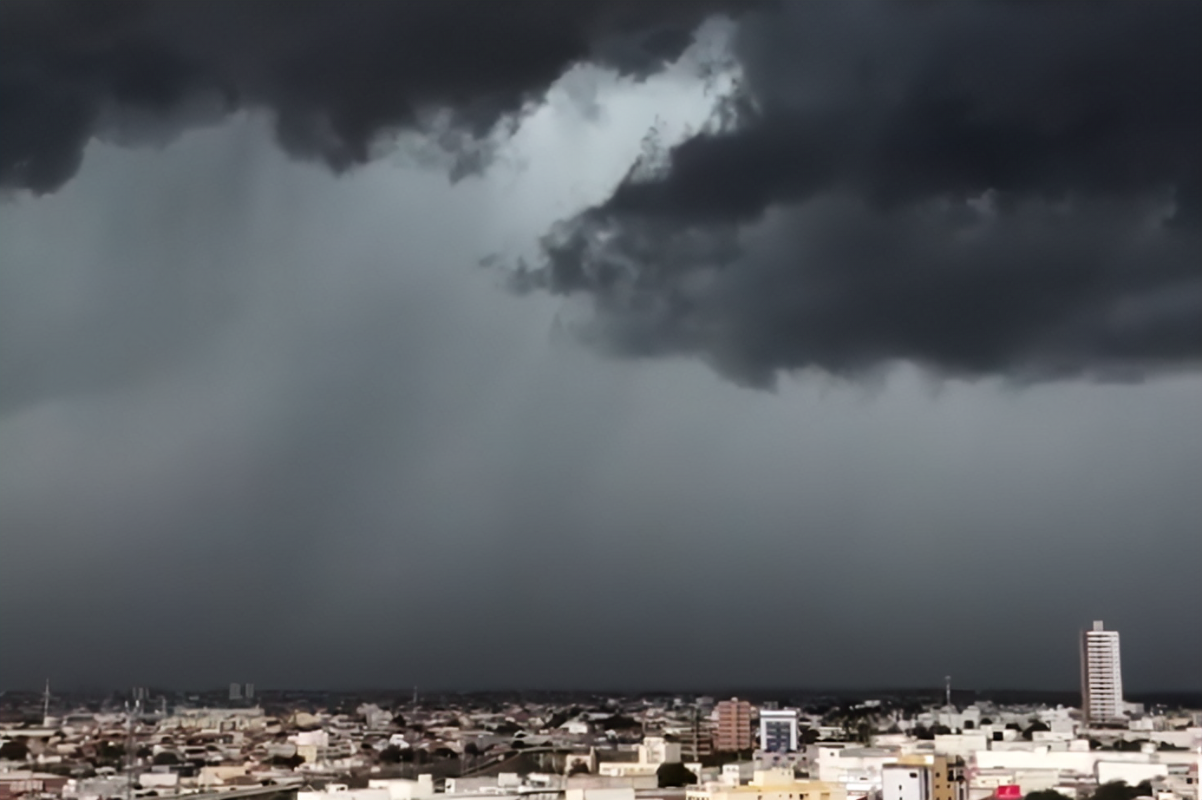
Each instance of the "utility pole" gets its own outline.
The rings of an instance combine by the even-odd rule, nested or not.
[[[949,707],[952,705],[951,692],[951,676],[945,676],[945,705]]]
[[[134,792],[133,781],[134,783],[133,744],[134,739],[133,726],[133,716],[131,704],[128,700],[126,703],[126,725],[127,729],[126,746],[126,761],[127,775],[126,800],[132,800]]]
[[[132,706],[127,700],[126,706],[127,718],[127,730],[126,751],[127,773],[126,800],[133,800],[136,767],[135,734],[135,718],[141,708],[142,690],[138,687],[134,687],[133,692],[134,698]]]
[[[50,683],[49,678],[47,678],[45,684],[43,708],[43,725],[48,725],[50,698],[51,700],[50,689]]]
[[[692,712],[692,723],[691,728],[693,748],[693,758],[700,762],[699,733],[699,709],[694,701]]]

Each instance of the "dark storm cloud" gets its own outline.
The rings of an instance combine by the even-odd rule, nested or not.
[[[960,374],[1002,373],[1032,376],[1144,370],[1193,364],[1202,353],[1202,157],[1202,56],[1192,32],[1202,27],[1202,5],[1170,2],[1149,4],[797,3],[742,21],[736,47],[744,85],[726,105],[727,119],[661,155],[657,167],[636,166],[607,201],[560,225],[544,241],[545,261],[516,275],[518,285],[593,296],[598,314],[585,331],[624,353],[698,352],[741,381],[766,384],[778,370],[814,366],[842,372],[901,358]]]
[[[1202,652],[1189,609],[1196,605],[1202,431],[1201,374],[1134,383],[1049,382],[1015,393],[1000,381],[935,380],[902,366],[871,386],[821,374],[783,382],[778,394],[744,391],[690,359],[600,359],[549,331],[578,306],[546,294],[517,299],[498,291],[498,274],[464,266],[533,241],[555,221],[597,204],[547,239],[548,264],[518,279],[597,299],[591,333],[624,352],[701,354],[741,381],[766,383],[781,366],[817,364],[836,370],[904,357],[966,372],[1050,373],[1184,363],[1198,347],[1198,225],[1178,209],[1192,169],[1192,80],[1179,37],[1196,35],[1188,7],[1100,6],[795,3],[743,25],[735,52],[745,89],[724,108],[739,123],[647,157],[621,182],[648,128],[670,133],[704,121],[710,96],[695,70],[735,25],[705,26],[682,59],[646,80],[614,80],[606,69],[569,67],[583,58],[642,73],[679,49],[703,11],[696,5],[477,2],[469,21],[458,4],[16,4],[0,0],[0,161],[8,184],[57,192],[13,192],[0,208],[0,685],[210,686],[237,680],[268,687],[666,687],[888,685],[1073,686],[1076,630],[1099,617],[1122,632],[1131,687],[1188,687]],[[521,125],[478,179],[457,182],[408,158],[381,158],[346,175],[332,171],[376,154],[398,126],[436,134],[469,163],[495,137],[475,138],[517,108]],[[922,99],[955,89],[985,111],[936,114]],[[1096,132],[1038,156],[1041,138],[1069,134],[1091,108]],[[774,658],[750,658],[734,641],[772,643]],[[535,111],[522,107],[567,67]]]
[[[85,144],[96,134],[126,139],[159,138],[184,125],[217,119],[239,107],[264,107],[276,114],[278,138],[292,153],[318,157],[339,170],[368,160],[381,135],[407,127],[440,133],[443,145],[461,156],[460,169],[478,165],[480,141],[499,121],[537,98],[572,64],[586,60],[638,75],[682,53],[696,24],[725,4],[716,0],[521,0],[501,4],[436,0],[322,2],[262,0],[218,3],[189,0],[168,3],[110,0],[99,2],[14,1],[0,5],[0,185],[52,192],[77,171]]]

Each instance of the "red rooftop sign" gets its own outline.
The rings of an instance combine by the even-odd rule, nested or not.
[[[996,797],[1000,800],[1020,800],[1023,796],[1020,785],[999,785],[996,791]]]

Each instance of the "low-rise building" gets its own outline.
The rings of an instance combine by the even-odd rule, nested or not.
[[[23,795],[52,794],[61,794],[69,779],[64,776],[28,770],[12,770],[0,773],[0,800],[12,800]]]
[[[940,755],[907,755],[899,758],[896,763],[888,764],[882,767],[881,800],[968,800],[968,785],[964,763],[961,759]]]
[[[847,800],[847,791],[842,785],[820,781],[795,779],[791,769],[756,770],[749,784],[735,786],[718,782],[712,782],[700,787],[691,787],[686,790],[686,800]]]
[[[399,778],[387,779],[369,779],[367,788],[387,790],[389,800],[419,800],[432,797],[435,792],[432,774],[421,774],[416,780]],[[493,779],[494,786],[498,782]]]

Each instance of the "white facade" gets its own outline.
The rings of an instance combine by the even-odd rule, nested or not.
[[[387,800],[415,800],[433,797],[435,792],[432,774],[420,774],[416,780],[398,778],[392,779],[372,779],[368,781],[368,788],[374,790],[383,790],[387,792]]]
[[[1105,630],[1102,621],[1094,621],[1092,630],[1082,632],[1081,642],[1082,710],[1089,722],[1103,722],[1122,718],[1124,709],[1119,640],[1119,632]]]
[[[725,785],[738,786],[752,780],[756,767],[755,762],[736,762],[722,765],[720,777],[719,781]]]
[[[643,763],[658,765],[665,763],[675,763],[681,761],[681,744],[674,742],[668,742],[664,737],[647,736],[638,747],[639,761]]]
[[[1096,779],[1099,785],[1117,781],[1122,781],[1134,787],[1143,781],[1152,781],[1165,778],[1169,775],[1169,765],[1162,763],[1139,763],[1100,761],[1096,763]]]
[[[926,769],[918,765],[889,764],[882,769],[882,800],[930,800],[932,790],[930,772]]]
[[[177,789],[179,785],[179,780],[180,776],[178,772],[149,772],[138,775],[138,783],[142,789]]]
[[[328,731],[324,730],[314,730],[310,731],[299,731],[288,738],[295,744],[299,746],[307,746],[328,747],[330,743],[330,739]]]
[[[384,789],[374,788],[351,790],[344,784],[329,784],[325,791],[310,791],[302,790],[297,792],[297,800],[331,800],[330,795],[337,795],[337,800],[388,800],[390,794]]]
[[[267,719],[262,708],[247,708],[221,709],[214,708],[196,709],[178,709],[175,714],[160,721],[157,728],[164,731],[177,729],[211,731],[221,732],[251,730],[261,730],[267,726]]]
[[[899,758],[899,751],[893,748],[837,747],[820,746],[817,748],[816,771],[818,779],[822,781],[847,785],[849,790],[866,786],[873,789],[880,789],[882,785],[882,771],[885,767],[896,763]]]
[[[934,741],[934,752],[941,755],[958,756],[968,760],[976,751],[988,749],[990,739],[983,733],[975,731],[966,733],[941,735],[936,735]]]
[[[644,737],[643,742],[637,746],[638,762],[600,762],[596,770],[598,775],[610,777],[638,777],[655,776],[659,767],[665,763],[677,763],[681,761],[681,744],[674,742],[668,742],[662,737]]]
[[[787,752],[796,752],[798,748],[798,711],[794,709],[761,709],[760,714],[760,749],[766,752],[782,753]]]
[[[620,788],[570,788],[565,790],[565,800],[635,800],[635,789],[627,787]]]
[[[751,783],[741,786],[734,786],[713,782],[686,788],[685,800],[847,800],[847,791],[843,786],[817,781],[795,779],[791,769],[755,770]]]

